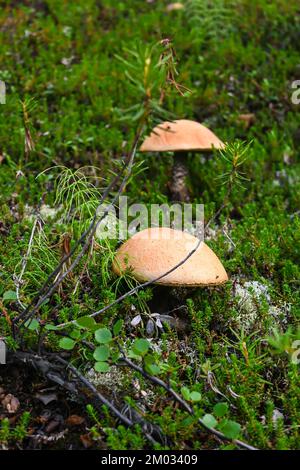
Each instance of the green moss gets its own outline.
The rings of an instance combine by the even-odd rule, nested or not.
[[[187,27],[192,19],[186,11],[165,13],[166,2],[149,3],[139,0],[127,2],[83,0],[67,2],[44,0],[35,7],[29,2],[7,2],[0,14],[1,79],[7,84],[6,104],[0,107],[0,300],[6,291],[15,289],[14,276],[18,273],[32,231],[32,221],[26,217],[26,206],[37,207],[41,199],[52,208],[55,204],[55,171],[41,172],[55,165],[63,165],[73,169],[93,164],[104,184],[119,167],[119,158],[132,141],[136,122],[119,120],[120,112],[136,104],[136,90],[129,85],[124,66],[115,56],[125,54],[124,48],[133,49],[136,43],[153,44],[163,38],[172,38],[179,62],[180,82],[193,91],[186,97],[170,92],[164,106],[177,117],[194,119],[206,123],[225,141],[240,139],[251,143],[242,171],[247,179],[242,186],[234,186],[227,205],[213,225],[214,234],[208,242],[222,260],[232,280],[226,287],[212,289],[196,289],[180,302],[188,307],[180,314],[187,317],[192,330],[185,334],[167,331],[161,346],[165,367],[163,377],[170,377],[179,385],[194,386],[202,393],[202,400],[196,407],[198,414],[211,413],[215,403],[226,398],[231,402],[230,418],[241,424],[243,435],[255,446],[270,449],[299,449],[299,376],[297,368],[283,349],[276,355],[266,340],[272,327],[295,332],[299,323],[300,307],[300,221],[299,107],[291,103],[291,82],[299,77],[299,1],[236,0],[236,9],[223,18],[225,35],[220,40],[217,27],[214,36],[197,36],[197,28]],[[117,244],[98,244],[85,267],[84,260],[40,312],[43,320],[63,322],[88,314],[104,306],[126,291],[131,280],[117,282],[111,270],[111,260]],[[76,221],[46,221],[35,240],[21,288],[21,301],[27,304],[61,257],[61,238],[66,231],[71,233],[73,244],[86,221],[77,216]],[[165,392],[152,390],[157,399],[145,410],[148,419],[160,425],[173,442],[174,448],[216,448],[216,442],[200,432],[195,420],[169,402]],[[229,170],[222,158],[193,155],[188,160],[190,174],[189,185],[194,202],[204,203],[207,220],[217,211],[226,196],[226,185],[222,186],[218,177]],[[126,194],[133,202],[158,203],[167,202],[172,158],[167,156],[156,157],[137,153],[138,175],[127,185]],[[126,319],[124,339],[136,333],[144,335],[145,329],[135,329],[129,324],[135,314],[146,311],[150,301],[157,302],[156,290],[150,289],[107,311],[98,321],[110,327],[118,317]],[[256,281],[267,287],[270,299],[255,300],[255,322],[246,332],[241,329],[239,302],[234,293],[235,283],[242,285],[247,281]],[[108,427],[105,446],[112,449],[139,448],[146,445],[139,429],[125,430],[121,427],[115,429],[107,417],[103,417],[103,428]],[[24,150],[24,129],[20,101],[34,97],[35,108],[30,111],[30,128],[36,149],[28,156]],[[12,318],[18,314],[18,305],[13,300],[2,303]],[[244,113],[253,113],[256,119],[248,128],[237,118]],[[0,316],[0,335],[10,335],[11,331],[4,316]],[[53,332],[47,336],[47,348],[57,350],[57,337]],[[32,348],[37,344],[35,332],[26,332],[25,339]],[[283,312],[280,320],[270,316],[270,305]],[[83,367],[82,351],[73,353],[79,367]],[[284,417],[274,424],[273,416],[276,408]],[[214,373],[216,389],[209,383],[208,372]],[[189,352],[181,347],[183,341],[189,345]],[[145,389],[150,386],[140,380]]]

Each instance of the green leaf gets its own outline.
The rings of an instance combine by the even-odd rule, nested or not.
[[[170,377],[169,383],[171,387],[172,388],[176,388],[177,386],[177,381],[171,378]]]
[[[148,349],[150,348],[150,344],[148,340],[144,339],[136,339],[133,344],[132,346],[133,352],[139,355],[143,355],[147,353]]]
[[[190,400],[190,392],[188,388],[184,386],[184,387],[181,388],[181,393],[184,399],[188,401]]]
[[[79,330],[78,329],[76,330],[77,329],[73,330],[69,333],[71,338],[77,340],[75,339],[79,339],[81,336],[81,334]]]
[[[89,329],[93,330],[96,325],[97,325],[96,321],[92,318],[88,316],[84,316],[79,318],[76,320],[77,325],[82,328]]]
[[[240,424],[230,420],[225,420],[220,423],[219,428],[227,438],[232,439],[236,439],[239,435],[241,431],[241,428]]]
[[[94,350],[93,356],[96,361],[98,361],[102,362],[107,360],[110,354],[110,350],[108,346],[104,345],[102,345],[98,347]]]
[[[154,355],[152,354],[146,354],[144,357],[144,363],[147,364],[151,364],[156,363],[156,359]]]
[[[217,426],[217,421],[214,417],[213,415],[209,414],[205,414],[203,418],[202,419],[203,423],[209,428],[215,428],[216,424]]]
[[[213,409],[213,412],[215,416],[220,418],[227,414],[229,407],[228,409],[228,404],[223,402],[220,402],[215,405]]]
[[[124,320],[120,319],[114,324],[113,328],[113,332],[114,336],[118,336],[121,331],[123,327],[124,322],[122,321]]]
[[[161,372],[161,370],[159,366],[155,364],[146,364],[145,368],[147,372],[151,374],[152,375],[159,375]]]
[[[105,362],[99,361],[101,362],[96,362],[94,368],[97,372],[102,372],[100,373],[108,372],[109,370],[109,366],[107,362]]]
[[[10,300],[17,300],[17,295],[15,291],[9,290],[5,292],[4,291],[3,297],[3,301]]]
[[[59,328],[55,325],[51,324],[46,324],[45,327],[46,330],[53,331],[57,330]]]
[[[200,401],[201,399],[201,395],[200,393],[196,391],[192,391],[190,394],[190,400],[194,402]]]
[[[112,335],[109,329],[105,328],[101,328],[95,331],[95,338],[98,343],[103,344],[109,343],[112,339]]]
[[[75,341],[70,338],[64,337],[66,338],[61,338],[59,342],[59,346],[63,349],[68,350],[72,350],[76,344]]]
[[[133,350],[134,349],[129,349],[127,353],[128,357],[132,359],[140,359],[140,355],[135,353]]]
[[[32,331],[37,330],[39,327],[39,322],[35,319],[31,319],[30,321],[30,319],[25,322],[25,327]]]

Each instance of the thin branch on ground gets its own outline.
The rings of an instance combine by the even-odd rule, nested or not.
[[[79,382],[92,393],[96,401],[100,402],[103,406],[107,407],[112,414],[121,422],[126,426],[131,427],[138,424],[135,420],[127,417],[124,413],[120,412],[116,406],[99,392],[93,384],[86,379],[74,366],[64,359],[56,354],[49,354],[43,356],[33,353],[17,351],[9,353],[9,362],[13,362],[16,360],[32,366],[41,373],[44,377],[69,391],[79,396],[83,394],[86,398],[86,391],[80,391]],[[143,433],[146,438],[153,446],[159,443],[149,433],[147,428],[152,428],[151,424],[143,420],[143,426],[140,426]],[[69,371],[78,380],[68,380],[63,373]]]
[[[126,169],[126,173],[115,196],[110,204],[105,208],[101,217],[97,221],[98,214],[103,205],[105,198],[111,189],[112,185],[115,181],[106,189],[96,210],[92,221],[90,225],[67,255],[63,258],[54,271],[50,274],[42,287],[29,306],[25,309],[23,313],[17,317],[14,321],[16,324],[21,319],[23,325],[28,319],[33,317],[43,303],[47,300],[66,277],[77,265],[84,255],[89,247],[95,233],[99,225],[104,219],[114,205],[127,183],[131,174],[132,167],[142,129],[141,128],[135,139],[134,143]],[[48,288],[44,294],[43,293],[51,279],[56,276],[60,272],[61,268],[72,255],[78,246],[87,236],[87,238],[81,250],[75,259],[70,265],[68,269],[59,275],[59,276]]]
[[[137,424],[134,420],[129,418],[123,413],[119,411],[117,407],[101,394],[94,385],[89,382],[73,365],[61,357],[54,353],[43,356],[33,353],[18,351],[15,352],[9,352],[9,363],[17,361],[30,365],[40,372],[45,378],[74,394],[78,396],[84,395],[86,398],[86,392],[80,390],[78,382],[91,392],[95,400],[107,407],[112,414],[121,422],[126,426],[131,427]],[[158,444],[158,443],[151,435],[146,428],[151,423],[144,422],[145,428],[141,426],[141,430],[148,441],[153,445]],[[69,371],[77,380],[69,380],[63,375]],[[61,365],[57,365],[58,361]],[[91,397],[89,397],[89,401],[91,401]]]
[[[23,277],[31,252],[35,234],[38,225],[41,230],[41,225],[42,223],[39,212],[37,212],[31,232],[26,252],[22,260],[21,267],[21,271],[19,275],[14,278],[14,282],[16,287],[16,292],[17,302],[23,311],[26,309],[25,305],[21,302],[20,297],[20,289],[22,282]]]
[[[57,355],[57,360],[66,366],[67,370],[70,370],[80,381],[83,385],[89,389],[101,404],[106,406],[122,423],[129,427],[131,427],[136,424],[136,423],[123,414],[107,399],[97,390],[95,386],[86,379],[74,366],[58,356]],[[153,445],[157,443],[150,434],[142,429],[143,432],[148,441],[152,443]]]
[[[141,367],[132,362],[125,354],[120,346],[120,350],[122,354],[122,359],[127,366],[134,370],[138,372],[146,378],[156,385],[160,386],[166,390],[190,415],[195,416],[195,413],[192,407],[174,390],[167,383],[155,376],[149,374]],[[230,441],[223,433],[214,428],[211,428],[206,425],[201,418],[197,418],[200,425],[210,433],[221,439],[226,441]],[[258,449],[240,440],[236,439],[231,441],[241,448],[249,450],[258,450]]]
[[[133,362],[126,356],[125,352],[122,347],[118,344],[119,349],[121,353],[121,358],[117,365],[123,366],[125,365],[139,373],[144,377],[150,381],[155,385],[163,388],[174,398],[176,402],[180,404],[190,415],[195,416],[195,413],[193,409],[172,387],[161,379],[155,376],[148,373],[144,369]],[[197,418],[200,425],[208,432],[212,434],[219,439],[223,441],[228,441],[232,442],[239,447],[248,450],[258,450],[257,448],[245,442],[238,439],[232,440],[228,438],[221,432],[214,428],[211,428],[206,425],[201,418]],[[95,346],[91,343],[85,340],[80,341],[92,351],[95,351]]]

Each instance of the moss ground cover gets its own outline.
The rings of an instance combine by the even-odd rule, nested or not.
[[[212,9],[207,1],[187,0],[180,10],[167,11],[167,1],[143,1],[81,0],[74,2],[50,0],[32,2],[1,1],[0,22],[0,78],[6,85],[6,104],[0,104],[0,331],[11,351],[38,350],[42,329],[44,350],[48,353],[67,354],[69,360],[119,406],[125,402],[142,410],[145,418],[159,428],[165,438],[152,446],[159,448],[184,449],[237,448],[230,438],[237,437],[263,449],[299,449],[299,347],[300,183],[299,136],[300,106],[293,99],[293,82],[300,79],[299,45],[300,13],[298,0],[215,1]],[[218,254],[231,278],[226,286],[181,292],[154,286],[142,290],[96,317],[94,325],[66,328],[63,332],[44,328],[46,324],[58,325],[97,311],[136,285],[131,276],[120,279],[113,274],[110,266],[119,241],[95,239],[93,247],[35,315],[41,323],[26,324],[21,339],[13,335],[11,323],[32,300],[39,288],[89,223],[105,186],[121,168],[124,156],[132,144],[141,116],[139,111],[145,100],[145,58],[152,46],[167,38],[173,45],[178,75],[171,75],[183,88],[167,85],[161,111],[155,105],[154,114],[196,120],[209,126],[225,142],[239,142],[246,152],[237,177],[230,183],[234,161],[220,157],[188,157],[190,194],[194,203],[205,203],[205,221],[211,220],[206,243]],[[71,441],[80,448],[135,449],[150,446],[138,424],[128,431],[105,409],[72,401],[71,408],[85,420],[71,438],[63,433],[55,446],[62,448]],[[131,202],[163,203],[168,201],[173,157],[147,155],[137,152],[132,174],[124,192]],[[20,408],[12,416],[3,404],[0,410],[0,445],[7,447],[29,446],[28,434],[36,430],[43,408],[33,411],[37,398],[27,399],[28,388],[19,391]],[[148,372],[167,380],[196,409],[193,417],[171,400],[167,392],[151,384],[138,373],[116,366],[118,350],[106,331],[119,338],[133,361],[148,363]],[[221,443],[200,427],[196,419],[204,417],[209,426],[216,427],[230,439]],[[0,376],[0,393],[17,395],[15,384],[5,369]],[[173,315],[176,325],[160,328],[152,314]],[[22,277],[18,284],[34,223],[38,224]],[[153,62],[149,65],[150,86],[160,78]],[[61,411],[63,417],[55,431],[63,432],[70,415]],[[162,43],[153,52],[153,61],[165,50]],[[94,344],[96,351],[89,350],[84,341]],[[153,84],[153,96],[161,83]],[[51,446],[44,439],[38,446]]]

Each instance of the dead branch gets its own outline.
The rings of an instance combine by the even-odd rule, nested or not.
[[[122,359],[127,366],[136,371],[156,385],[157,385],[165,389],[190,415],[195,416],[195,413],[193,409],[172,387],[162,380],[155,376],[149,374],[141,367],[132,362],[125,354],[120,346],[120,350],[122,354]],[[202,419],[198,418],[199,424],[210,433],[223,440],[230,440],[222,433],[214,428],[210,428],[204,423]],[[258,449],[240,440],[233,440],[232,442],[241,448],[249,450],[258,450]]]
[[[142,132],[142,127],[136,136],[126,169],[126,173],[115,196],[109,206],[105,208],[101,217],[97,220],[99,211],[102,207],[103,203],[105,199],[120,177],[118,174],[105,191],[101,198],[99,205],[96,209],[95,214],[91,223],[87,229],[81,236],[70,251],[61,261],[53,272],[48,277],[41,289],[21,315],[14,319],[15,325],[20,320],[22,320],[21,326],[22,325],[37,312],[41,305],[47,300],[66,277],[77,265],[88,249],[99,224],[102,222],[109,212],[111,207],[113,207],[119,196],[122,192],[127,183],[131,174],[132,167],[136,152],[139,139]],[[80,252],[75,259],[63,273],[60,273],[61,269],[74,253],[78,246],[87,238]],[[54,278],[54,282],[47,289],[48,283]],[[57,277],[56,277],[59,273],[61,274]]]
[[[97,390],[95,386],[86,379],[74,366],[64,359],[56,354],[48,354],[43,356],[33,353],[19,351],[13,352],[9,351],[7,363],[19,362],[26,364],[32,367],[50,381],[62,387],[77,396],[84,396],[86,401],[86,389],[90,391],[94,397],[93,401],[101,404],[107,407],[112,414],[122,423],[126,426],[130,427],[139,424],[143,433],[148,441],[153,445],[159,442],[152,437],[153,433],[162,443],[165,439],[159,428],[149,423],[137,412],[126,413],[119,411],[117,407]],[[68,371],[72,373],[73,379],[69,379],[66,374]],[[89,401],[91,400],[90,396]]]

